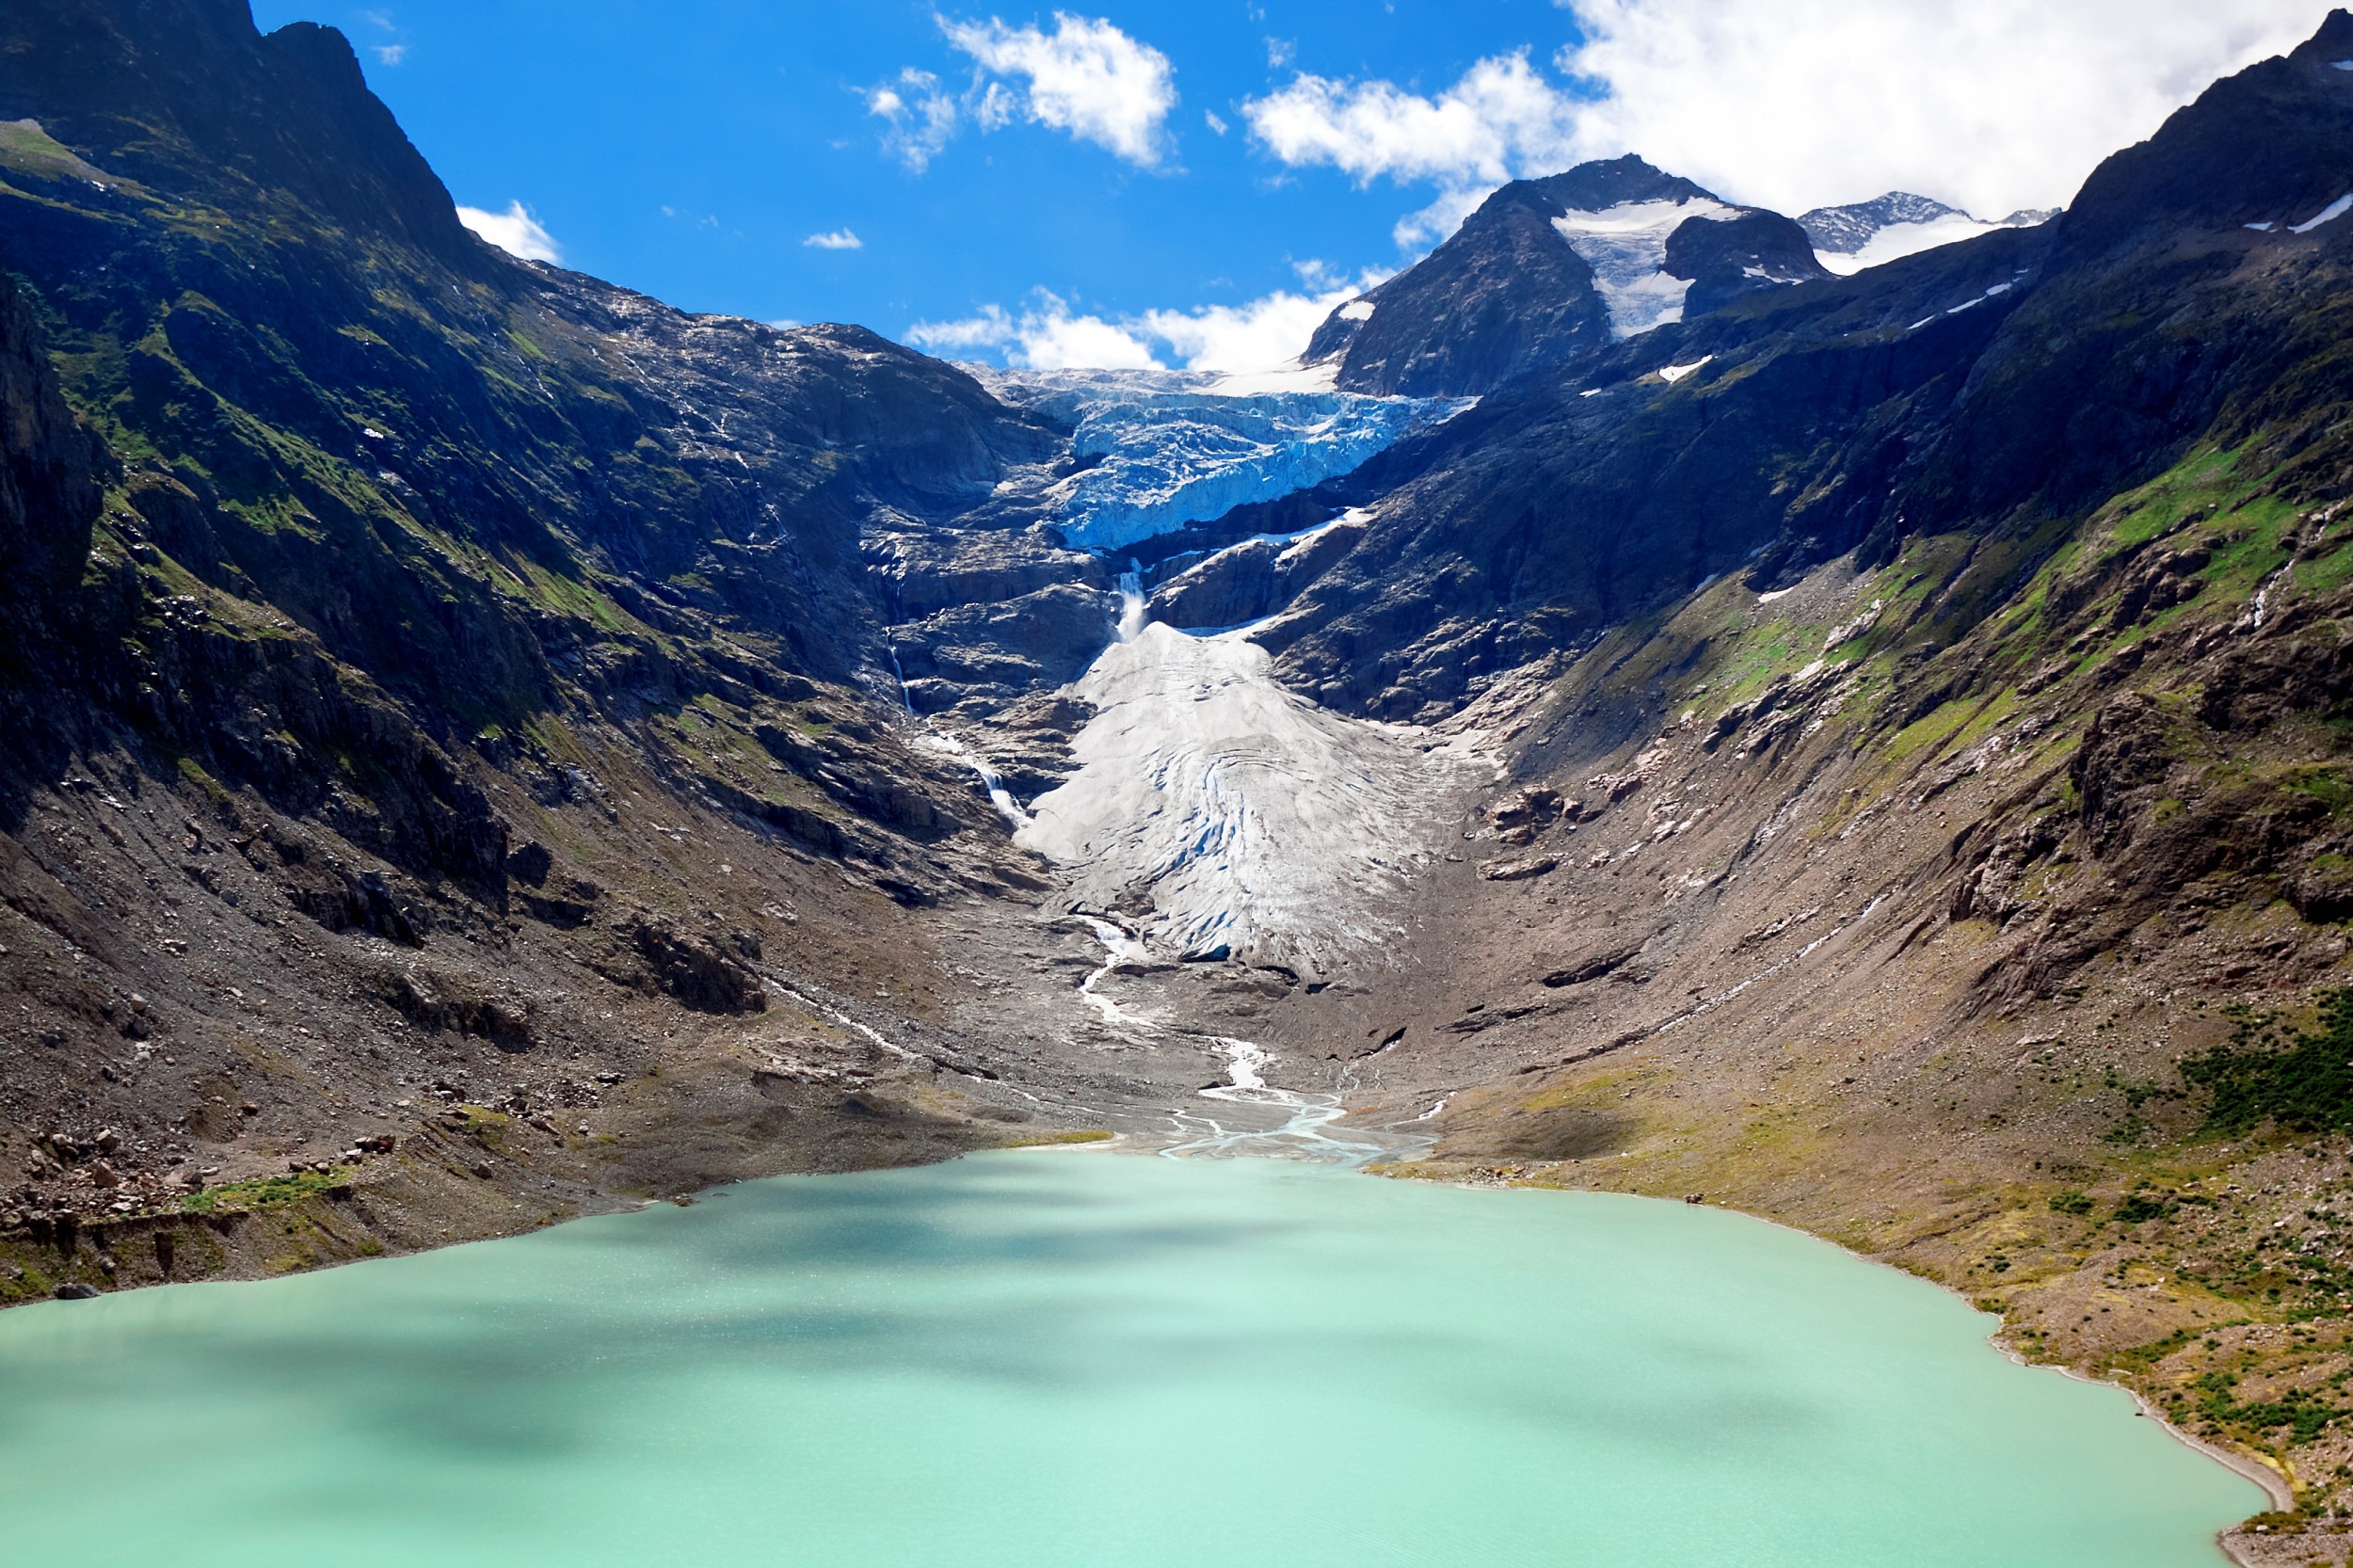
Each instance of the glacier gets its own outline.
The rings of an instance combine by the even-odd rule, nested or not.
[[[1241,504],[1277,499],[1352,471],[1407,435],[1440,423],[1469,407],[1473,400],[1379,397],[1333,391],[1328,368],[1245,376],[1167,371],[973,369],[995,396],[1074,428],[1073,455],[1092,463],[1049,486],[1045,498],[1055,525],[1072,548],[1108,552],[1221,516]]]
[[[1690,282],[1664,271],[1667,240],[1677,227],[1695,216],[1721,221],[1738,216],[1740,210],[1702,197],[1623,203],[1600,211],[1572,210],[1552,220],[1554,228],[1593,270],[1594,285],[1609,311],[1613,338],[1620,341],[1680,320]]]
[[[1062,866],[1076,907],[1106,910],[1130,906],[1135,889],[1149,888],[1152,913],[1137,934],[1147,950],[1191,960],[1227,956],[1316,977],[1353,949],[1380,946],[1395,935],[1401,897],[1438,855],[1433,834],[1419,831],[1484,760],[1465,743],[1337,714],[1279,683],[1269,652],[1241,631],[1195,637],[1155,621],[1111,646],[1070,692],[1096,711],[1073,741],[1078,773],[1031,804],[1032,819],[1014,840]]]

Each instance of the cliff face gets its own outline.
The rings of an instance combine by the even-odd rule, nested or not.
[[[0,1082],[0,1247],[30,1246],[11,1296],[122,1258],[89,1241],[90,1224],[171,1211],[187,1189],[296,1204],[314,1256],[512,1227],[534,1204],[564,1211],[746,1172],[925,1157],[998,1136],[932,1081],[966,1048],[925,1017],[921,910],[950,893],[1001,899],[1035,881],[963,764],[902,726],[867,535],[879,517],[920,554],[1012,472],[1051,463],[1065,439],[953,370],[851,327],[792,330],[687,315],[583,276],[519,262],[476,241],[330,30],[297,25],[263,38],[234,1],[37,0],[0,18],[0,924],[8,1068]],[[321,1194],[357,1175],[364,1154],[383,1167],[363,1223]],[[292,1164],[342,1172],[298,1192],[250,1186]],[[899,996],[896,1018],[836,991]],[[260,1267],[232,1247],[208,1267]]]

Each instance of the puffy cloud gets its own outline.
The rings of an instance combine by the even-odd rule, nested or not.
[[[933,73],[913,68],[867,93],[868,112],[889,122],[885,148],[913,169],[921,170],[968,123],[985,134],[1023,118],[1095,144],[1139,167],[1158,168],[1166,152],[1166,121],[1177,100],[1172,64],[1162,53],[1132,38],[1109,22],[1056,12],[1051,34],[1033,24],[1016,28],[993,17],[985,23],[936,19],[949,42],[975,63],[969,86],[952,92]]]
[[[2326,15],[2329,0],[1566,0],[1587,38],[1558,63],[1608,89],[1584,124],[1593,152],[1632,151],[1739,199],[1792,211],[1899,188],[1918,190],[1991,218],[2018,208],[2064,205],[2101,158],[2145,136],[2215,79],[2303,41]]]
[[[941,322],[920,321],[904,334],[907,342],[927,351],[953,355],[994,350],[1002,354],[1008,364],[1019,368],[1092,368],[1144,369],[1165,368],[1141,338],[1097,315],[1075,313],[1066,301],[1048,291],[1038,290],[1032,304],[1017,315],[992,302],[971,317]]]
[[[830,250],[854,250],[862,248],[864,242],[851,230],[845,228],[835,231],[808,234],[802,243],[804,247]]]
[[[1440,238],[1497,183],[1631,152],[1738,200],[1791,211],[1909,188],[1993,217],[2022,207],[2062,205],[2102,156],[2150,135],[2168,113],[2218,77],[2302,40],[2326,14],[2327,0],[1976,0],[1964,7],[1944,0],[1555,0],[1577,18],[1584,40],[1559,52],[1550,76],[1519,52],[1479,60],[1452,86],[1425,96],[1384,81],[1342,82],[1309,74],[1243,106],[1253,139],[1284,165],[1331,167],[1357,180],[1435,185],[1438,199],[1398,225],[1401,246]]]
[[[1148,168],[1159,164],[1163,152],[1164,122],[1176,102],[1172,63],[1159,51],[1133,39],[1110,23],[1056,12],[1051,35],[1032,24],[1015,29],[993,18],[988,23],[941,23],[951,42],[988,72],[1027,83],[1021,94],[1008,94],[995,105],[1000,117],[1008,116],[1016,95],[1030,120],[1098,145],[1128,161]]]
[[[555,264],[562,260],[560,245],[519,199],[504,214],[460,205],[456,210],[462,224],[488,242],[521,259]]]
[[[1328,165],[1363,182],[1385,176],[1398,182],[1435,182],[1446,185],[1494,184],[1531,167],[1544,167],[1574,152],[1577,105],[1541,76],[1523,53],[1477,61],[1457,83],[1433,98],[1407,92],[1385,81],[1348,84],[1304,72],[1277,92],[1241,105],[1253,136],[1280,161],[1292,166]]]
[[[1165,343],[1188,370],[1243,373],[1273,369],[1296,361],[1316,329],[1337,305],[1377,284],[1384,275],[1370,272],[1351,280],[1337,280],[1311,266],[1303,270],[1310,293],[1280,290],[1241,306],[1213,305],[1187,312],[1158,310],[1145,312],[1140,322],[1149,336]]]
[[[963,320],[916,323],[905,334],[908,342],[928,351],[952,355],[995,351],[1016,368],[1184,369],[1202,372],[1244,373],[1276,368],[1294,362],[1321,321],[1337,305],[1379,282],[1384,275],[1373,271],[1351,279],[1315,262],[1299,267],[1305,292],[1280,290],[1241,306],[1213,305],[1188,311],[1152,309],[1133,317],[1114,319],[1074,311],[1066,300],[1041,289],[1018,314],[993,303]]]

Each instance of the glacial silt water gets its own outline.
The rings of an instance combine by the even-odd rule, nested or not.
[[[1795,1234],[1710,1209],[1607,1196],[1447,1190],[1296,1163],[1025,1151],[925,1169],[747,1184],[694,1205],[584,1221],[521,1238],[262,1284],[200,1285],[32,1307],[0,1317],[0,1538],[11,1561],[97,1568],[728,1567],[1647,1568],[2212,1568],[2214,1529],[2264,1505],[2259,1490],[2137,1417],[2123,1394],[2010,1365],[1984,1342],[1989,1320],[1943,1292]]]

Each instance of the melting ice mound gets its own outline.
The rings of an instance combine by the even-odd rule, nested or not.
[[[1034,820],[1016,840],[1062,864],[1080,907],[1118,908],[1148,888],[1154,914],[1141,933],[1153,949],[1186,957],[1229,955],[1313,976],[1343,950],[1378,944],[1397,927],[1387,908],[1431,856],[1418,831],[1457,784],[1465,758],[1454,749],[1420,750],[1417,732],[1342,717],[1288,691],[1273,679],[1269,652],[1237,633],[1195,638],[1156,623],[1107,649],[1072,691],[1097,710],[1073,744],[1080,771],[1031,804]]]
[[[1352,471],[1402,437],[1468,408],[1467,400],[1376,397],[1334,392],[1327,368],[1249,377],[1149,371],[979,371],[994,395],[1075,427],[1074,455],[1098,461],[1055,484],[1048,498],[1064,538],[1076,548],[1109,551],[1218,516],[1243,503],[1275,499]]]

